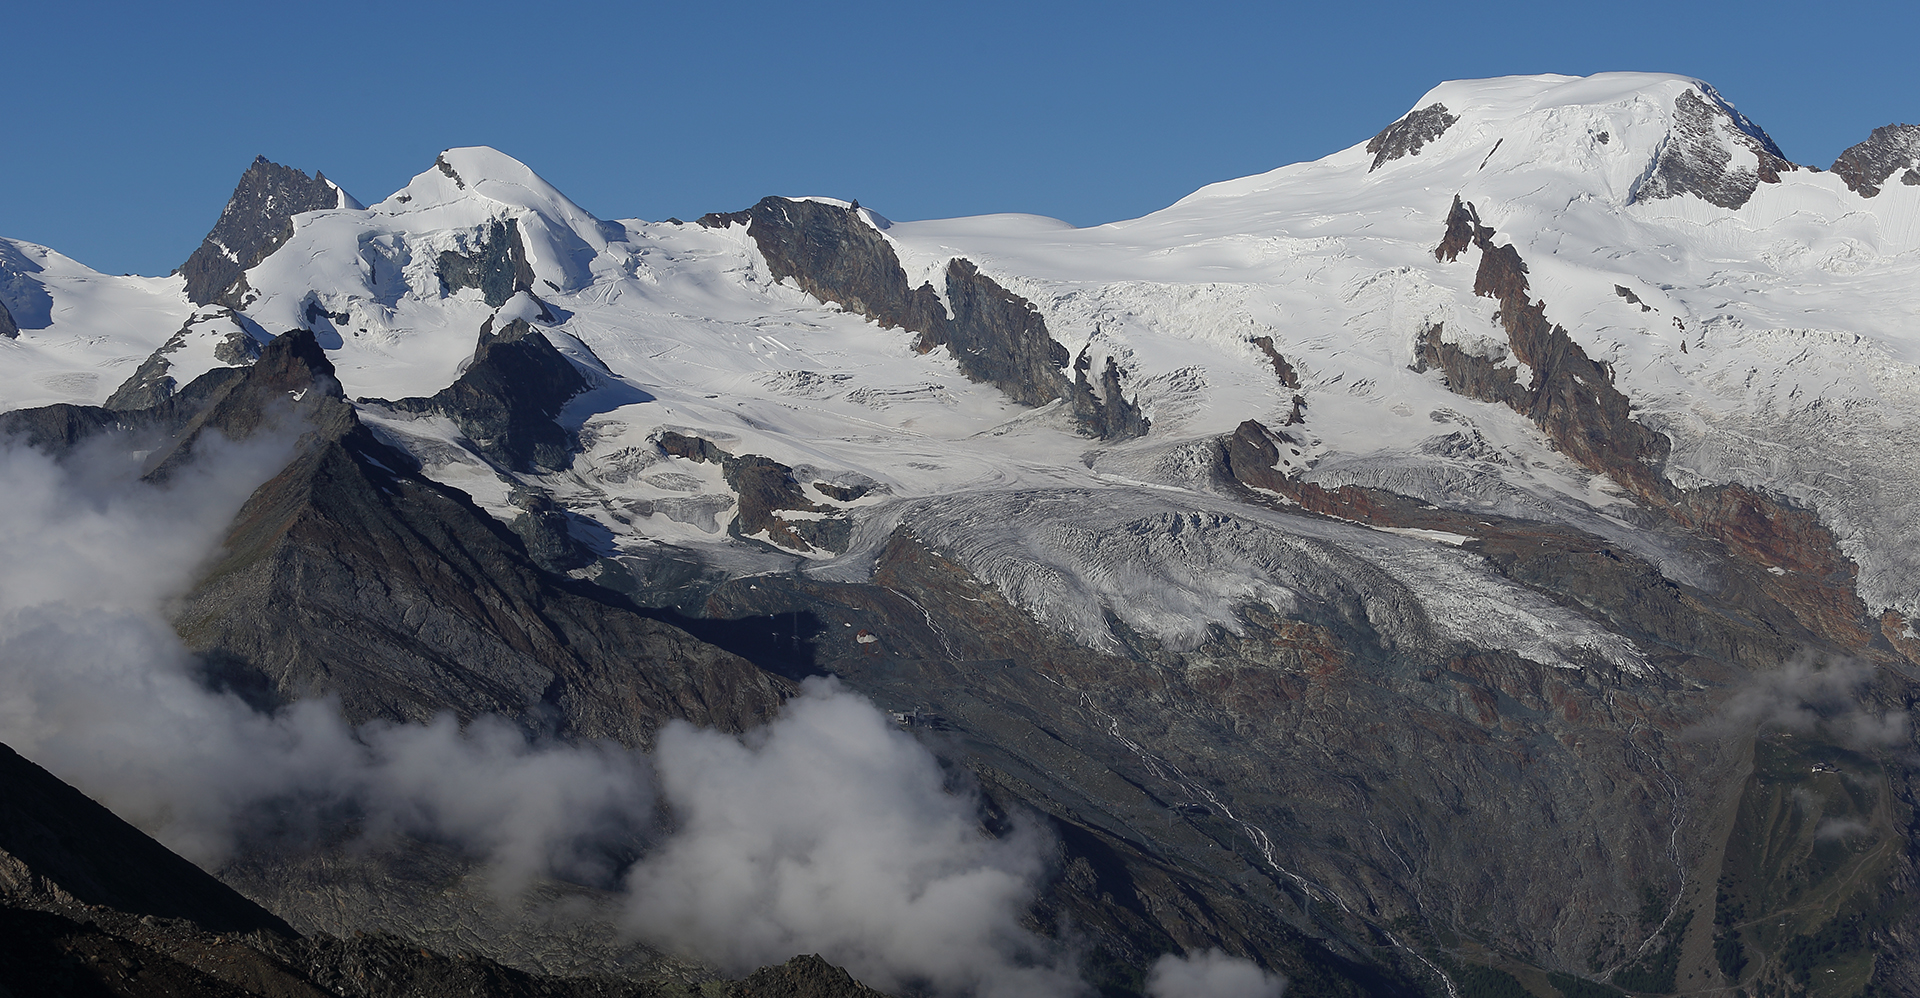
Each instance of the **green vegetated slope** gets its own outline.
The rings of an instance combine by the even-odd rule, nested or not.
[[[1839,997],[1880,993],[1871,983],[1876,959],[1872,935],[1913,901],[1887,889],[1888,874],[1906,840],[1899,830],[1910,822],[1909,810],[1894,798],[1885,769],[1871,756],[1787,734],[1761,738],[1755,745],[1753,766],[1727,846],[1714,906],[1714,958],[1721,975],[1756,998],[1802,994]]]
[[[1435,938],[1406,919],[1394,927],[1419,943],[1449,974],[1461,998],[1614,998],[1701,992],[1740,998],[1879,998],[1894,994],[1874,980],[1878,953],[1875,938],[1915,902],[1897,887],[1890,887],[1912,817],[1911,809],[1897,798],[1884,765],[1871,755],[1803,736],[1773,733],[1756,739],[1752,767],[1734,813],[1715,892],[1665,918],[1672,899],[1649,884],[1640,915],[1641,929],[1652,941],[1638,954],[1605,972],[1603,960],[1588,968],[1603,982],[1558,971],[1548,972],[1490,954],[1468,940]],[[1688,953],[1708,953],[1705,966],[1682,959]],[[1710,950],[1688,944],[1708,932]]]

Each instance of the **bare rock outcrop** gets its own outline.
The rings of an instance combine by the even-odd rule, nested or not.
[[[295,168],[274,164],[261,155],[247,168],[211,232],[177,272],[185,277],[188,298],[198,305],[221,304],[237,309],[246,307],[250,293],[243,274],[280,247],[292,234],[291,216],[302,212],[338,208],[351,203],[343,191],[316,172],[312,177]]]

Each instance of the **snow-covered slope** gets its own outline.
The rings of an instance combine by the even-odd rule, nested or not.
[[[450,149],[402,190],[375,205],[297,214],[287,243],[248,273],[248,320],[267,333],[303,326],[319,332],[353,398],[429,397],[461,376],[484,323],[527,318],[597,384],[562,414],[584,447],[570,471],[529,478],[490,466],[446,417],[369,403],[366,416],[448,482],[510,519],[515,485],[541,488],[586,520],[575,531],[606,555],[687,548],[730,573],[792,567],[804,559],[827,573],[857,572],[861,550],[792,553],[726,534],[740,501],[718,465],[665,455],[653,441],[668,430],[785,464],[817,510],[789,514],[881,523],[935,515],[931,497],[1046,492],[1146,494],[1196,510],[1217,502],[1195,449],[1253,418],[1275,428],[1302,410],[1282,471],[1322,485],[1375,485],[1443,506],[1564,522],[1635,545],[1678,580],[1702,579],[1678,552],[1626,528],[1622,490],[1556,451],[1539,425],[1504,405],[1467,399],[1415,364],[1417,341],[1437,324],[1445,341],[1534,375],[1510,355],[1492,298],[1475,295],[1473,263],[1436,257],[1456,195],[1525,260],[1531,295],[1588,356],[1608,366],[1639,421],[1673,439],[1665,475],[1679,486],[1741,482],[1813,507],[1861,569],[1857,587],[1870,606],[1920,615],[1920,539],[1905,502],[1919,487],[1920,187],[1891,183],[1869,200],[1832,174],[1788,165],[1764,133],[1703,82],[1661,74],[1605,74],[1446,82],[1376,138],[1319,160],[1210,186],[1148,217],[1084,229],[1026,215],[894,223],[866,209],[855,216],[882,236],[912,287],[926,282],[948,307],[942,276],[957,257],[1032,305],[1069,356],[1111,357],[1152,428],[1144,438],[1105,443],[1079,436],[1064,400],[1032,410],[965,376],[950,347],[916,353],[916,337],[778,281],[747,226],[599,221],[515,160],[488,148]],[[105,279],[40,248],[8,243],[39,263],[29,277],[53,299],[48,321],[6,344],[5,406],[102,398],[190,314],[171,279]],[[1257,600],[1283,572],[1256,558],[1219,590]],[[1029,588],[1040,619],[1101,587]],[[859,499],[821,494],[812,482],[863,484]],[[1098,644],[1084,606],[1064,628]],[[1037,558],[1034,540],[1006,534],[1006,550]],[[1283,383],[1274,353],[1297,374],[1298,388]],[[996,553],[969,556],[985,575]],[[1440,554],[1471,570],[1472,555]]]
[[[59,403],[99,404],[136,369],[147,355],[181,327],[194,310],[182,292],[183,282],[177,278],[113,277],[99,273],[49,248],[16,240],[0,239],[0,300],[20,330],[15,338],[0,338],[0,409]]]

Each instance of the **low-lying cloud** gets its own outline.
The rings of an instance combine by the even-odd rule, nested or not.
[[[1053,844],[1039,824],[1020,821],[1003,837],[982,830],[976,796],[954,791],[936,759],[865,699],[825,680],[810,681],[774,722],[742,739],[674,724],[664,730],[651,757],[610,743],[536,743],[506,719],[348,726],[332,700],[306,700],[269,715],[204,685],[163,610],[186,587],[250,493],[291,455],[291,438],[202,443],[197,461],[160,486],[143,483],[129,441],[104,441],[62,460],[0,441],[0,738],[203,866],[214,867],[257,834],[344,818],[371,840],[400,833],[454,843],[482,860],[503,893],[548,874],[613,885],[622,879],[609,857],[644,853],[625,875],[628,927],[650,943],[737,971],[815,951],[879,987],[910,986],[983,998],[1063,998],[1083,993],[1069,960],[1019,921],[1044,879]]]
[[[630,923],[646,937],[715,959],[734,972],[816,951],[883,990],[912,983],[987,998],[1070,994],[1077,990],[1073,975],[1050,959],[1045,945],[1019,925],[1018,914],[1039,887],[1047,841],[1030,823],[999,839],[983,833],[973,799],[947,792],[943,770],[929,753],[865,701],[828,680],[813,679],[775,721],[742,739],[677,723],[663,730],[655,751],[661,791],[681,824],[675,835],[631,872]]]
[[[1280,998],[1287,983],[1284,978],[1263,969],[1249,960],[1232,956],[1216,949],[1184,957],[1171,954],[1163,956],[1151,967],[1146,980],[1148,998]]]
[[[1873,678],[1873,666],[1851,659],[1824,661],[1801,655],[1773,670],[1755,673],[1726,702],[1705,729],[1714,732],[1740,730],[1780,731],[1820,735],[1846,747],[1862,750],[1899,747],[1910,740],[1910,718],[1905,710],[1876,710],[1859,695]]]

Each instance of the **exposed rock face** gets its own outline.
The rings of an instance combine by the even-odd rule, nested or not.
[[[1636,187],[1631,197],[1637,201],[1691,194],[1722,208],[1740,208],[1751,198],[1760,183],[1778,183],[1780,173],[1796,170],[1766,133],[1710,92],[1705,98],[1690,88],[1677,97],[1671,131],[1648,176]],[[1753,165],[1734,162],[1739,153],[1751,154],[1758,161]]]
[[[1587,357],[1562,328],[1544,318],[1545,303],[1530,299],[1525,264],[1512,245],[1493,246],[1493,230],[1470,221],[1478,216],[1457,198],[1441,250],[1451,247],[1464,224],[1473,226],[1472,244],[1481,251],[1474,293],[1500,301],[1499,318],[1516,360],[1532,368],[1531,385],[1521,385],[1516,369],[1443,341],[1440,326],[1431,327],[1416,345],[1416,369],[1442,369],[1451,390],[1480,400],[1501,402],[1533,419],[1564,453],[1584,467],[1606,475],[1683,526],[1722,543],[1729,554],[1760,569],[1782,569],[1756,580],[1810,631],[1845,648],[1859,649],[1871,640],[1874,627],[1852,585],[1857,570],[1815,515],[1786,501],[1734,485],[1686,491],[1670,484],[1661,473],[1672,446],[1668,438],[1631,419],[1629,400],[1614,386],[1610,370]]]
[[[509,527],[524,541],[529,557],[546,571],[562,574],[592,564],[596,557],[593,551],[574,538],[569,528],[571,518],[545,493],[516,490],[513,500],[525,511],[513,520]]]
[[[793,280],[803,291],[823,301],[837,302],[850,311],[869,317],[884,328],[901,328],[924,333],[946,324],[947,313],[931,283],[911,288],[892,245],[854,209],[823,202],[770,197],[741,212],[707,214],[696,223],[709,228],[746,224],[776,280]]]
[[[795,956],[783,965],[762,968],[729,989],[729,998],[884,998],[883,994],[856,981],[844,970],[828,963],[818,955]]]
[[[20,329],[10,312],[6,309],[4,301],[0,301],[0,337],[12,339],[18,336]]]
[[[515,219],[495,220],[476,238],[473,250],[465,254],[450,250],[442,251],[438,259],[437,270],[445,293],[471,288],[480,290],[489,307],[500,308],[515,292],[532,290],[534,277]]]
[[[1605,914],[1637,909],[1642,883],[1672,884],[1663,851],[1677,814],[1663,779],[1726,764],[1714,749],[1675,746],[1662,735],[1636,746],[1620,723],[1625,709],[1659,732],[1686,727],[1705,705],[1663,692],[1670,680],[1592,666],[1574,670],[1543,667],[1509,653],[1386,638],[1369,624],[1364,605],[1398,600],[1392,581],[1355,571],[1346,590],[1312,597],[1284,615],[1249,605],[1238,630],[1181,653],[1119,626],[1122,649],[1106,655],[1066,641],[904,528],[884,549],[871,584],[830,585],[772,575],[719,587],[706,608],[717,617],[804,607],[822,618],[819,664],[892,710],[920,709],[965,750],[989,792],[1006,807],[1020,801],[1049,815],[1062,842],[1061,875],[1039,908],[1043,924],[1070,913],[1080,937],[1118,963],[1144,967],[1160,952],[1218,947],[1253,955],[1289,976],[1302,993],[1419,994],[1422,965],[1389,940],[1423,912],[1444,912],[1529,953],[1635,946],[1637,929]],[[1603,578],[1624,598],[1684,599],[1646,563],[1614,558],[1589,537],[1570,547],[1532,543],[1518,526],[1504,543],[1519,573],[1576,583],[1599,566],[1621,566]],[[1558,877],[1551,892],[1517,869],[1563,869],[1568,850],[1579,854],[1577,883]],[[1680,675],[1723,675],[1724,665],[1685,652],[1670,659]],[[1271,834],[1269,859],[1226,846]],[[871,653],[849,637],[864,629],[880,639]],[[1737,643],[1766,637],[1762,629],[1738,630]]]
[[[103,408],[61,403],[43,407],[10,411],[0,415],[0,436],[16,436],[29,446],[55,453],[64,453],[83,440],[96,434],[132,425],[117,413]]]
[[[1074,363],[1075,378],[1072,399],[1076,423],[1083,434],[1105,440],[1138,438],[1147,434],[1148,422],[1135,401],[1129,401],[1123,396],[1120,370],[1110,355],[1096,388],[1088,379],[1089,357],[1084,348]]]
[[[1063,372],[1070,358],[1066,348],[1051,338],[1043,318],[1029,301],[1004,289],[967,260],[957,258],[949,263],[947,278],[948,296],[955,312],[951,324],[924,332],[916,347],[924,353],[938,346],[947,346],[966,375],[973,380],[993,383],[1022,405],[1039,406],[1065,396],[1070,388]]]
[[[523,319],[512,319],[496,332],[492,316],[483,324],[472,362],[453,384],[429,398],[408,398],[389,403],[393,408],[416,413],[437,412],[448,416],[484,455],[506,469],[518,472],[550,472],[566,469],[579,448],[577,437],[554,421],[569,400],[590,386],[588,381],[542,334]]]
[[[1410,155],[1417,156],[1424,145],[1436,139],[1459,120],[1442,103],[1436,103],[1412,112],[1385,128],[1367,143],[1366,151],[1375,155],[1369,173],[1388,162]]]
[[[1250,342],[1266,356],[1277,378],[1284,387],[1297,390],[1301,387],[1297,374],[1292,366],[1277,350],[1271,336],[1264,335],[1252,338]]]
[[[705,439],[669,431],[661,434],[657,441],[662,451],[668,455],[721,466],[728,485],[739,497],[738,513],[727,531],[735,537],[764,538],[777,546],[804,553],[820,549],[837,552],[845,550],[851,534],[851,524],[837,509],[809,500],[793,476],[793,469],[760,455],[734,456]],[[789,518],[778,515],[782,511],[827,514],[822,517]],[[821,494],[838,499],[832,490],[821,488]]]
[[[1920,125],[1891,124],[1874,129],[1869,138],[1843,151],[1831,167],[1832,172],[1841,177],[1851,189],[1865,197],[1875,197],[1885,183],[1898,172],[1904,184],[1920,184],[1920,129]]]
[[[238,309],[248,305],[244,273],[284,243],[292,235],[291,216],[302,212],[342,207],[345,195],[318,173],[310,178],[300,170],[271,163],[261,155],[247,169],[213,229],[177,272],[185,276],[188,299],[199,305],[222,304]]]
[[[140,413],[140,429],[166,435],[147,458],[148,478],[162,480],[189,459],[206,431],[241,440],[259,432],[301,432],[298,458],[249,500],[226,539],[223,556],[178,605],[177,625],[189,646],[206,657],[209,679],[266,706],[308,695],[338,694],[349,718],[423,720],[449,708],[466,717],[489,711],[559,726],[568,733],[644,744],[658,725],[673,716],[738,731],[772,715],[787,687],[745,661],[642,614],[614,593],[545,574],[530,561],[520,540],[458,492],[416,475],[407,456],[375,440],[341,397],[326,357],[309,332],[280,336],[247,371],[214,371],[163,405]],[[129,419],[105,409],[67,406],[10,414],[8,424],[45,438],[70,440],[128,425]]]
[[[1482,225],[1475,209],[1456,194],[1448,215],[1444,237],[1434,252],[1436,260],[1451,262],[1457,259],[1458,255],[1480,241],[1490,239],[1494,231]]]
[[[261,346],[240,324],[234,311],[224,306],[200,309],[174,334],[148,357],[136,370],[103,404],[105,408],[120,411],[148,409],[163,403],[172,396],[179,386],[170,372],[172,364],[168,357],[186,347],[190,339],[205,335],[215,339],[213,350],[216,359],[232,367],[240,367],[252,363],[260,354]]]
[[[920,334],[915,348],[923,353],[945,345],[964,374],[974,381],[991,383],[1022,404],[1035,407],[1063,398],[1075,398],[1076,424],[1084,434],[1107,439],[1144,435],[1149,425],[1136,403],[1125,400],[1119,388],[1119,367],[1108,357],[1113,389],[1106,391],[1103,373],[1099,393],[1083,374],[1071,381],[1066,373],[1068,350],[1052,338],[1040,313],[1029,301],[1004,289],[965,258],[949,261],[945,288],[953,309],[951,317],[930,283],[912,289],[890,243],[854,209],[825,203],[768,197],[745,211],[703,216],[698,223],[711,228],[745,223],[777,280],[793,279],[801,289],[823,301],[835,302],[888,328],[903,328]],[[1086,384],[1084,392],[1077,391],[1076,380]]]

